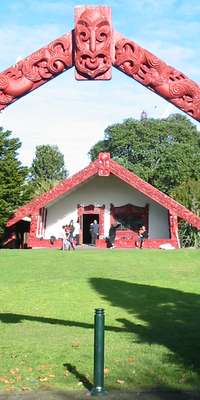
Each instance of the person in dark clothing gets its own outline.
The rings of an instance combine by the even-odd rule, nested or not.
[[[139,229],[138,234],[138,238],[136,242],[136,247],[140,247],[138,248],[142,249],[144,245],[145,238],[147,238],[147,233],[146,228],[145,226],[141,226]]]
[[[96,245],[96,239],[98,238],[99,232],[99,223],[98,225],[97,220],[93,220],[95,221],[91,224],[91,243],[92,245]]]
[[[115,247],[114,245],[116,234],[116,232],[117,228],[121,225],[118,223],[114,223],[116,224],[111,224],[111,226],[109,230],[108,245],[109,248],[113,248]]]

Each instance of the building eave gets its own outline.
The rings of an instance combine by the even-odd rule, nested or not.
[[[7,227],[10,227],[25,217],[29,217],[37,212],[37,210],[47,205],[78,187],[80,185],[87,182],[90,178],[98,174],[100,176],[108,176],[112,174],[130,186],[137,190],[163,207],[169,210],[170,213],[186,221],[190,224],[200,230],[200,218],[194,214],[188,209],[154,187],[127,169],[111,159],[109,153],[99,153],[99,158],[93,162],[92,162],[85,168],[71,177],[64,180],[48,192],[45,193],[16,210],[13,216],[7,221]]]
[[[170,213],[186,221],[190,224],[200,230],[200,218],[185,207],[173,199],[156,188],[122,166],[112,160],[110,162],[111,173],[129,185],[153,200],[160,205],[169,210]]]

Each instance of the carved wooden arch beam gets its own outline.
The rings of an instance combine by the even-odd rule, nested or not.
[[[40,49],[24,59],[18,62],[0,74],[0,111],[23,96],[34,90],[73,66],[72,55],[72,33],[68,33],[48,44],[47,46]]]
[[[113,31],[111,16],[111,8],[106,6],[81,6],[75,8],[75,29],[69,33],[59,38],[8,69],[0,74],[0,111],[4,108],[26,94],[42,85],[68,69],[75,65],[76,71],[76,79],[81,80],[106,80],[111,79],[111,71],[112,65],[119,70],[126,74],[183,111],[200,122],[200,86],[186,76],[134,42]]]
[[[143,48],[136,43],[124,37],[115,31],[114,35],[115,47],[115,60],[113,64],[116,68],[123,72],[166,100],[174,105],[198,121],[200,121],[200,86],[181,72],[170,66],[147,50]]]

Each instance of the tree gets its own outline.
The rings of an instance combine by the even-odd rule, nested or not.
[[[68,173],[64,165],[64,156],[59,150],[57,146],[45,145],[41,145],[36,147],[35,157],[33,160],[31,168],[30,179],[33,189],[34,195],[38,195],[44,192],[49,190],[59,182],[67,177]]]
[[[21,146],[21,144],[18,138],[11,138],[12,131],[4,131],[3,128],[0,128],[0,233],[2,234],[5,229],[5,225],[8,219],[12,214],[14,210],[23,204],[30,199],[30,191],[27,182],[28,168],[23,166],[17,158],[18,154],[17,152]]]
[[[139,121],[131,118],[126,120],[122,123],[115,124],[108,127],[105,131],[104,140],[100,141],[92,147],[89,154],[93,161],[101,150],[110,152],[112,158],[145,180],[165,193],[170,194],[172,190],[183,182],[190,178],[198,180],[200,175],[200,134],[197,130],[196,126],[186,117],[179,114],[174,114],[165,119],[150,119],[146,118]]]

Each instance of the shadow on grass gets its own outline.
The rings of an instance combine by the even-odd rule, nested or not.
[[[7,324],[14,324],[21,323],[24,321],[32,321],[49,324],[58,325],[88,329],[94,329],[94,324],[90,323],[86,323],[77,321],[59,319],[44,317],[27,315],[10,313],[0,313],[0,321]],[[131,332],[131,330],[127,330],[130,328],[124,327],[116,327],[107,325],[104,330],[115,332]]]
[[[73,375],[74,375],[76,379],[80,382],[82,382],[83,386],[89,391],[91,391],[93,386],[92,384],[85,375],[80,373],[76,368],[76,367],[69,363],[65,363],[67,364],[63,364],[63,365],[67,370],[69,372]]]
[[[131,332],[137,335],[138,342],[145,343],[162,345],[169,349],[172,353],[167,360],[177,364],[182,364],[190,368],[200,375],[200,342],[199,338],[200,320],[200,295],[183,292],[178,290],[138,284],[118,280],[99,278],[92,278],[90,281],[92,286],[105,299],[113,305],[125,309],[133,316],[145,322],[145,326],[139,323],[135,323],[124,318],[119,318],[118,320],[127,332]]]

